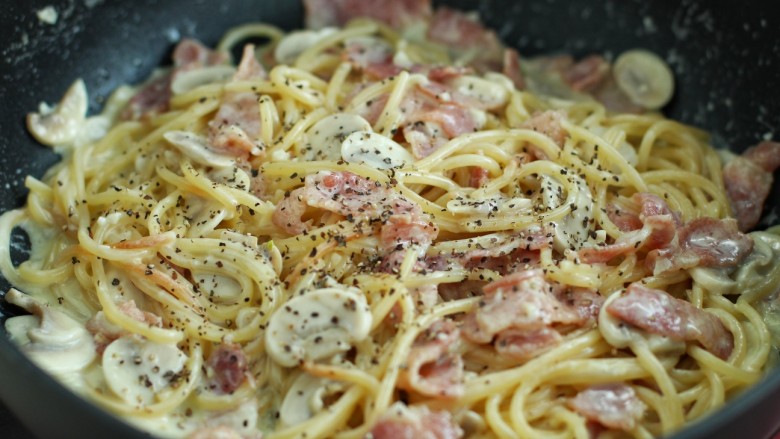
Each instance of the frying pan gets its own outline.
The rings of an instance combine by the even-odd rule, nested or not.
[[[442,2],[463,10],[478,10],[483,20],[524,56],[561,51],[581,56],[596,52],[611,55],[636,47],[648,48],[666,59],[676,74],[677,95],[664,111],[669,116],[714,132],[714,145],[738,152],[768,136],[780,137],[780,100],[774,96],[780,88],[777,66],[780,62],[780,4],[775,0],[750,0],[739,3],[723,0],[570,0],[480,1],[455,0]],[[227,28],[249,21],[266,21],[290,30],[302,25],[302,6],[295,0],[220,1],[142,0],[123,2],[107,0],[6,0],[0,10],[0,182],[0,212],[24,204],[24,175],[39,176],[59,158],[51,151],[36,144],[24,129],[24,115],[41,101],[56,102],[74,78],[83,77],[90,92],[90,111],[98,111],[106,97],[118,84],[141,82],[157,66],[166,62],[177,39],[192,35],[212,46]],[[146,436],[69,392],[29,362],[7,339],[4,329],[0,329],[0,398],[35,435],[42,437],[93,437],[134,438]],[[677,439],[712,438],[765,438],[780,426],[780,368],[713,415],[673,436]],[[768,201],[762,227],[777,221],[780,204],[780,191],[776,184]],[[51,25],[40,20],[35,12],[51,4],[58,13],[57,21]],[[20,312],[0,300],[0,321]],[[18,237],[19,248],[14,257],[24,260],[24,237]],[[0,277],[0,291],[7,291],[8,283]]]

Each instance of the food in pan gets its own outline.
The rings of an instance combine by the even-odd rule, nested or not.
[[[763,141],[739,156],[712,149],[707,133],[663,117],[658,111],[673,94],[673,76],[661,59],[643,49],[626,52],[610,63],[600,56],[521,58],[471,15],[419,1],[373,2],[306,0],[308,29],[287,33],[268,25],[251,24],[230,30],[215,50],[185,38],[173,51],[173,64],[139,86],[118,88],[101,113],[88,117],[86,85],[77,80],[56,107],[43,106],[27,118],[31,134],[64,156],[41,180],[29,176],[27,205],[0,216],[0,269],[14,286],[4,298],[30,313],[7,320],[6,330],[31,359],[81,395],[139,427],[162,437],[376,437],[651,437],[666,434],[708,414],[753,383],[777,360],[780,265],[780,230],[754,231],[780,158],[780,144]],[[32,244],[29,259],[16,267],[9,256],[15,229],[25,231]],[[231,48],[241,53],[235,66],[230,61]],[[241,45],[260,36],[268,43]]]

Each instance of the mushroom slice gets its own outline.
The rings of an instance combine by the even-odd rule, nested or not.
[[[171,83],[171,90],[174,95],[182,94],[192,90],[202,85],[211,83],[224,82],[232,78],[236,70],[234,67],[225,65],[216,65],[180,72],[175,75]]]
[[[352,163],[366,164],[377,169],[383,169],[400,168],[415,161],[413,156],[401,145],[389,138],[380,134],[369,131],[358,131],[349,135],[344,141],[341,146],[341,155],[345,162]]]
[[[570,204],[570,212],[559,221],[554,222],[554,233],[553,237],[554,247],[558,252],[563,252],[567,249],[575,250],[581,247],[588,239],[593,228],[591,221],[593,217],[593,202],[590,192],[584,180],[578,176],[568,173],[567,178],[572,189],[577,191],[575,195],[566,199],[562,198],[558,195],[564,193],[563,185],[553,178],[546,175],[541,175],[541,186],[545,189],[542,195],[542,201],[547,209],[552,210],[559,207],[569,199],[574,202]]]
[[[660,109],[671,99],[674,89],[674,80],[672,72],[668,65],[659,57],[655,54],[646,50],[634,49],[620,55],[615,62],[613,69],[613,75],[619,87],[629,98],[633,103],[650,110]]]
[[[266,347],[271,358],[282,366],[291,367],[307,360],[312,361],[329,357],[335,354],[350,349],[352,343],[363,339],[368,335],[372,321],[371,314],[364,296],[358,289],[323,288],[292,298],[275,311],[270,320],[265,335]]]
[[[76,137],[85,121],[88,103],[87,91],[84,83],[80,78],[72,84],[56,107],[52,108],[42,103],[38,113],[27,113],[27,126],[29,131],[40,143],[50,146],[66,144],[72,142]]]
[[[217,154],[212,150],[206,138],[186,131],[169,131],[162,135],[168,142],[194,161],[207,166],[218,167],[229,167],[234,165],[235,161],[231,158]]]
[[[335,161],[341,159],[342,151],[342,145],[346,138],[351,134],[360,131],[371,131],[371,127],[370,123],[360,116],[347,113],[335,113],[321,119],[306,131],[306,140],[304,145],[299,145],[302,149],[299,154],[306,160],[330,160]]]
[[[184,368],[187,358],[175,345],[158,343],[132,335],[127,335],[119,338],[107,346],[103,354],[102,364],[105,378],[109,388],[117,395],[129,403],[134,404],[149,404],[155,402],[155,395],[165,389],[171,387]]]
[[[274,51],[274,56],[278,64],[285,64],[292,65],[301,53],[326,37],[336,32],[336,28],[324,28],[319,30],[312,30],[292,32],[280,40]]]
[[[34,362],[47,371],[54,373],[66,373],[80,370],[92,362],[95,357],[95,347],[92,337],[86,329],[76,321],[65,314],[50,307],[13,288],[8,291],[5,297],[8,302],[21,307],[34,314],[9,318],[6,322],[6,328],[11,337]]]
[[[304,372],[296,378],[291,387],[287,392],[281,405],[279,412],[281,422],[287,426],[293,426],[301,423],[307,420],[325,408],[325,398],[330,395],[343,390],[345,384],[323,378],[314,376]]]

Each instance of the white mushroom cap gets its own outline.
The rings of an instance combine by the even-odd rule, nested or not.
[[[175,345],[158,343],[135,336],[130,335],[121,337],[107,346],[103,354],[102,364],[106,381],[110,389],[121,398],[132,404],[147,404],[155,401],[155,394],[169,387],[183,369],[187,358]]]
[[[674,80],[672,72],[668,65],[659,57],[655,54],[646,50],[636,49],[625,52],[618,57],[613,66],[613,75],[619,87],[629,98],[634,103],[647,109],[654,110],[659,109],[668,103],[674,93]]]
[[[170,131],[163,134],[163,137],[185,155],[194,161],[201,164],[214,167],[227,167],[232,166],[236,163],[232,158],[217,154],[210,147],[206,138],[186,131]]]
[[[8,291],[5,297],[8,302],[21,307],[34,315],[12,317],[6,321],[6,328],[11,336],[31,358],[38,365],[49,372],[62,373],[78,371],[90,364],[96,356],[94,343],[91,334],[79,323],[65,314],[50,307],[13,288]]]
[[[316,360],[330,357],[335,354],[350,349],[353,342],[359,341],[367,337],[371,327],[372,319],[365,297],[361,292],[354,289],[324,288],[291,299],[274,312],[269,322],[265,335],[266,348],[272,359],[282,366],[291,367],[307,360]]]
[[[328,395],[343,389],[344,385],[338,382],[314,376],[304,372],[297,377],[291,387],[287,392],[279,410],[280,419],[283,425],[290,426],[299,424],[309,419],[322,410],[325,406],[324,400]]]
[[[369,165],[377,169],[383,169],[400,168],[415,161],[413,156],[401,145],[389,138],[380,134],[369,131],[358,131],[349,135],[344,141],[341,146],[341,155],[344,160],[349,163],[356,163]]]
[[[56,107],[51,108],[42,103],[39,113],[28,113],[27,118],[27,126],[29,131],[37,140],[43,144],[51,146],[66,144],[71,142],[75,139],[85,122],[88,105],[87,91],[83,81],[79,79],[72,84]]]
[[[321,119],[306,131],[305,141],[305,145],[298,145],[303,149],[299,152],[305,160],[337,160],[341,159],[342,153],[342,144],[349,135],[356,132],[372,131],[370,123],[360,116],[348,113],[335,113]]]

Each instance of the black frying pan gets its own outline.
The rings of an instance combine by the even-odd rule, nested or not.
[[[515,0],[455,0],[443,2],[465,10],[478,9],[482,18],[509,44],[517,47],[524,56],[548,52],[566,52],[581,56],[594,52],[612,54],[636,47],[648,48],[665,57],[675,72],[678,85],[675,98],[665,110],[669,116],[713,131],[715,144],[739,152],[770,134],[780,140],[780,101],[776,95],[780,87],[780,4],[775,0],[747,0],[740,2],[721,0]],[[56,102],[74,78],[84,77],[91,96],[91,111],[97,111],[111,90],[122,83],[142,81],[156,66],[167,61],[173,43],[180,37],[193,36],[213,45],[229,26],[260,19],[288,29],[302,26],[302,8],[297,0],[214,1],[154,0],[119,1],[105,0],[7,0],[0,10],[0,75],[0,212],[22,205],[24,199],[23,176],[29,174],[39,176],[58,159],[52,152],[36,144],[24,129],[24,115],[41,101]],[[7,339],[0,328],[0,399],[39,437],[144,437],[140,433],[72,394],[31,364]],[[678,439],[709,438],[764,438],[780,426],[780,370],[775,371],[713,416],[674,436]],[[767,205],[764,227],[780,212],[780,191],[776,184]],[[53,26],[40,22],[34,11],[53,4],[60,16]],[[0,300],[0,321],[18,312]],[[10,286],[0,277],[0,292]]]

